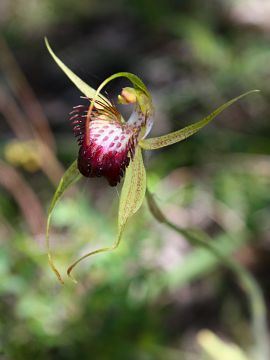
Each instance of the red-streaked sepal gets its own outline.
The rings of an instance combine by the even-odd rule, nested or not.
[[[152,150],[161,148],[181,141],[191,136],[197,132],[209,123],[217,116],[226,109],[233,104],[244,97],[252,93],[258,92],[260,90],[252,90],[230,100],[219,107],[210,114],[201,120],[184,128],[174,132],[161,136],[155,138],[145,139],[140,140],[139,144],[143,149],[148,150]]]

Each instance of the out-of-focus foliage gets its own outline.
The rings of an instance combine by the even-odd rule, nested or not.
[[[41,1],[5,0],[0,3],[1,38],[5,39],[27,81],[22,79],[1,41],[0,72],[0,228],[0,356],[4,359],[172,359],[204,359],[206,355],[197,336],[201,329],[209,328],[228,344],[233,343],[244,350],[239,353],[253,360],[255,351],[251,337],[247,300],[231,274],[209,252],[198,248],[192,250],[183,237],[155,221],[145,205],[126,228],[121,245],[116,252],[97,256],[78,266],[76,272],[81,280],[78,286],[68,282],[61,287],[49,270],[44,246],[45,214],[63,167],[67,168],[76,154],[76,146],[67,121],[72,106],[80,103],[79,94],[53,64],[43,45],[43,36],[47,34],[62,60],[95,88],[106,76],[118,71],[130,71],[139,75],[151,89],[156,109],[156,120],[152,135],[164,134],[197,120],[230,98],[253,88],[261,89],[261,94],[245,99],[222,115],[213,124],[189,140],[146,156],[149,189],[157,194],[156,199],[171,221],[183,227],[195,227],[206,231],[223,253],[235,259],[255,274],[269,303],[269,289],[270,143],[269,28],[270,13],[267,1],[257,0],[239,1],[126,1]],[[117,192],[99,180],[82,180],[78,186],[56,206],[52,239],[57,263],[62,271],[73,260],[87,251],[113,242],[116,234]],[[110,97],[118,95],[122,82],[107,88]],[[19,159],[15,145],[30,144]],[[35,158],[36,169],[25,167],[25,155],[30,162]]]

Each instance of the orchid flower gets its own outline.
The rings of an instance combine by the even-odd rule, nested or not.
[[[201,120],[182,129],[159,137],[147,138],[152,127],[154,116],[154,109],[151,96],[145,85],[136,75],[126,72],[117,73],[111,76],[101,83],[97,90],[93,89],[72,72],[55,54],[45,38],[46,47],[57,64],[67,76],[82,93],[88,104],[75,106],[71,112],[70,120],[79,146],[78,157],[67,170],[60,181],[51,203],[48,214],[46,236],[48,255],[50,265],[60,281],[63,282],[62,278],[54,264],[50,248],[49,234],[52,211],[66,189],[79,180],[82,176],[89,177],[105,177],[108,181],[110,186],[116,186],[124,175],[124,179],[120,197],[118,219],[118,233],[113,246],[100,248],[86,254],[73,263],[67,270],[67,274],[71,277],[71,271],[80,261],[92,255],[113,250],[117,248],[120,242],[124,228],[127,222],[140,208],[144,199],[146,191],[146,174],[141,150],[155,150],[179,142],[194,134],[206,125],[225,109],[241,98],[258,90],[253,90],[243,94],[225,103]],[[100,92],[109,82],[119,77],[127,78],[133,87],[124,87],[118,98],[119,104],[134,104],[134,110],[126,122],[115,105]]]

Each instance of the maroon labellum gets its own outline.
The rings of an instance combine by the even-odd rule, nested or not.
[[[96,101],[96,105],[90,115],[88,114],[89,106],[80,105],[73,108],[70,119],[73,127],[73,131],[77,139],[80,146],[78,158],[78,168],[82,175],[89,177],[105,177],[111,186],[116,186],[120,181],[131,159],[133,158],[141,128],[144,122],[139,123],[122,123],[121,116],[116,107],[105,100],[103,101]],[[88,136],[86,136],[87,116],[90,116],[88,128]],[[134,113],[131,117],[134,118]]]

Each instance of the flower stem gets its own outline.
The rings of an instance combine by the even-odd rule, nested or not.
[[[270,357],[270,349],[268,339],[268,332],[266,318],[267,320],[267,313],[264,298],[261,289],[256,280],[250,272],[231,258],[228,258],[215,243],[213,243],[207,234],[200,230],[182,228],[170,222],[160,209],[151,193],[147,189],[146,196],[150,211],[156,220],[166,225],[186,238],[191,245],[204,248],[210,252],[215,256],[231,271],[237,276],[239,284],[245,292],[249,302],[251,316],[253,336],[254,338],[256,354],[255,355],[257,360],[268,360]]]

